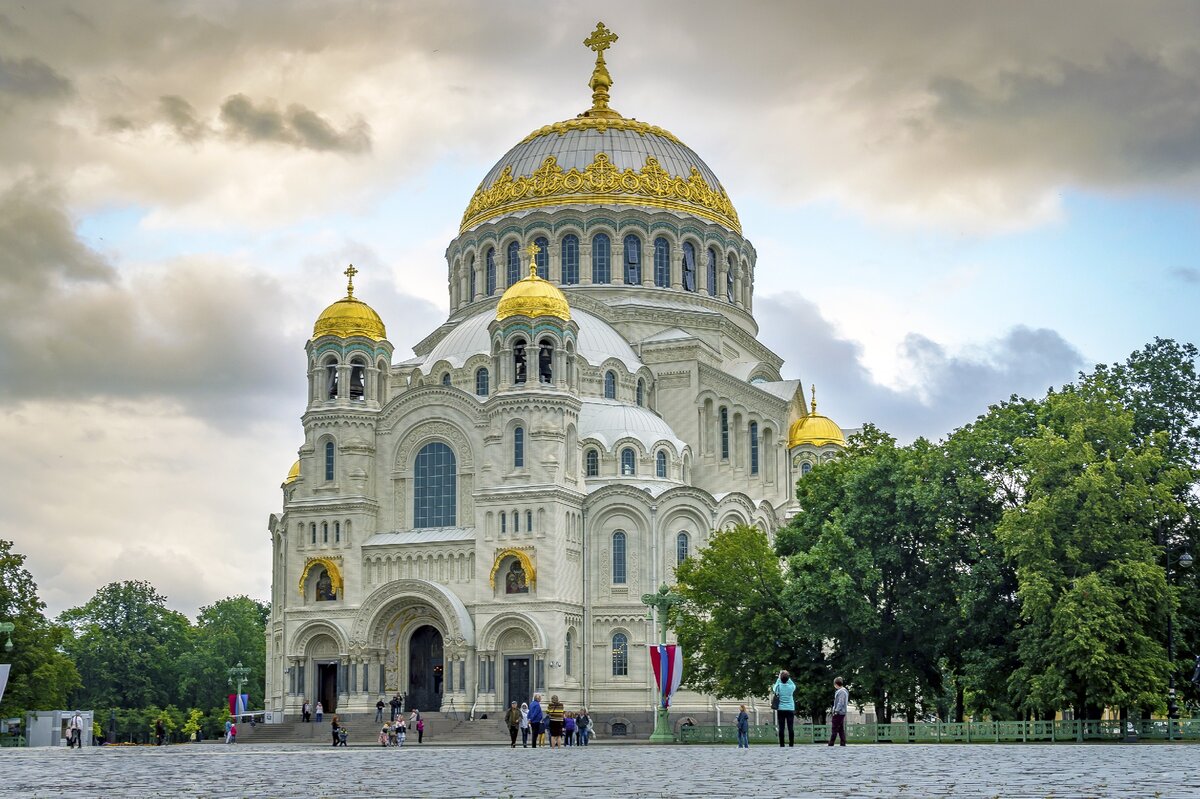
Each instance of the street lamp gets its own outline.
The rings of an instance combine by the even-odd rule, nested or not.
[[[242,687],[248,680],[251,669],[243,666],[240,660],[236,666],[228,669],[229,681],[229,685],[234,686],[236,682],[236,689],[234,709],[236,711],[242,695]]]
[[[1178,719],[1178,706],[1176,700],[1175,675],[1174,626],[1174,613],[1173,606],[1169,605],[1167,647],[1169,671],[1167,716],[1168,726],[1168,739],[1173,741],[1175,720]],[[1172,562],[1173,549],[1169,537],[1163,535],[1163,541],[1166,557],[1166,575],[1169,586],[1173,585],[1176,572],[1171,569],[1173,563],[1184,570],[1190,568],[1194,561],[1192,555],[1186,550]]]
[[[7,634],[7,640],[4,646],[4,651],[7,653],[12,653],[14,646],[11,635],[15,628],[14,622],[0,622],[0,634]]]
[[[641,602],[657,613],[659,624],[659,640],[665,646],[667,637],[667,617],[669,608],[681,601],[680,596],[673,592],[664,582],[656,593],[642,595]],[[655,728],[650,738],[651,743],[673,743],[674,737],[669,726],[667,698],[666,693],[668,689],[666,671],[661,671],[659,698],[655,722]],[[650,656],[654,657],[654,645],[650,644]]]

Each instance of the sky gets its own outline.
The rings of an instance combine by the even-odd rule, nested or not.
[[[942,437],[1013,393],[1036,397],[1098,363],[1118,361],[1157,336],[1196,342],[1200,329],[1200,2],[704,2],[267,2],[73,2],[0,0],[0,538],[15,541],[53,614],[82,603],[109,580],[148,579],[186,614],[231,594],[270,597],[268,514],[281,510],[280,484],[297,454],[305,395],[305,344],[319,311],[343,294],[346,264],[358,267],[357,294],[381,313],[399,360],[447,315],[445,249],[479,180],[507,150],[530,131],[587,109],[593,56],[581,43],[600,19],[621,37],[607,53],[614,109],[671,130],[719,175],[758,254],[754,305],[762,340],[786,359],[783,376],[817,384],[820,410],[846,428],[872,421],[904,440]]]

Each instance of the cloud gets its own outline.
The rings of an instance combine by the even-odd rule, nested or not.
[[[40,60],[32,57],[11,60],[0,57],[0,94],[6,94],[28,99],[47,99],[63,97],[71,93],[72,87],[70,81],[60,75],[52,68]]]
[[[838,333],[813,302],[798,294],[787,293],[756,298],[755,314],[761,325],[760,338],[785,359],[784,377],[797,377],[816,385],[820,411],[845,427],[856,427],[865,422],[873,422],[905,441],[921,436],[936,440],[985,412],[988,406],[1014,395],[1041,396],[1050,387],[1073,379],[1084,364],[1081,354],[1055,331],[1017,326],[996,339],[951,355],[944,346],[914,332],[905,337],[895,356],[901,364],[902,384],[893,387],[877,382],[863,363],[861,344]]]
[[[291,104],[285,112],[279,112],[270,102],[257,106],[246,95],[238,94],[230,97],[222,104],[220,114],[228,135],[248,141],[278,143],[321,151],[337,151],[351,153],[361,153],[370,150],[369,127],[361,119],[340,133],[317,113],[299,104]]]
[[[198,141],[206,135],[209,131],[207,126],[197,118],[193,108],[185,99],[177,95],[166,95],[159,98],[159,111],[183,141],[191,143]]]
[[[1176,280],[1193,285],[1200,284],[1200,268],[1190,267],[1177,267],[1169,270],[1169,275]]]

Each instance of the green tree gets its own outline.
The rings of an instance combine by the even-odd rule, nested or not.
[[[28,710],[66,709],[69,695],[80,685],[80,677],[73,662],[61,650],[68,630],[48,621],[44,615],[45,605],[38,596],[37,587],[29,571],[24,568],[25,556],[13,551],[13,542],[0,539],[0,621],[14,623],[12,635],[13,651],[7,654],[0,649],[0,657],[11,666],[8,683],[0,707],[0,716],[18,716]],[[9,639],[0,636],[0,646]]]
[[[1133,413],[1099,381],[1087,381],[1050,394],[1045,400],[1042,424],[1035,435],[1014,441],[1028,471],[1025,503],[1006,510],[996,533],[1016,570],[1022,622],[1017,634],[1020,665],[1009,678],[1011,693],[1020,707],[1043,713],[1071,704],[1080,717],[1095,718],[1102,707],[1161,706],[1161,679],[1168,669],[1161,635],[1170,601],[1155,532],[1184,513],[1175,493],[1189,476],[1186,470],[1170,466],[1163,452],[1164,434],[1138,439]]]
[[[250,707],[262,707],[265,680],[265,630],[270,611],[269,605],[243,596],[221,599],[209,606],[201,608],[193,634],[193,647],[179,661],[181,700],[189,706],[202,707],[220,701],[235,689],[228,682],[228,668],[240,662],[251,670],[243,690],[250,695]]]
[[[825,669],[819,643],[795,623],[784,602],[785,578],[781,562],[764,532],[755,527],[741,525],[713,533],[706,548],[677,566],[675,588],[683,601],[670,610],[670,621],[686,657],[685,681],[688,686],[723,697],[766,696],[779,668],[788,668],[797,678],[798,693],[796,699],[800,708],[813,705],[812,697],[804,695],[804,686],[813,684],[812,673]]]
[[[67,650],[78,665],[84,683],[76,693],[75,704],[93,707],[141,708],[165,706],[177,702],[179,678],[177,660],[191,648],[191,625],[185,616],[166,607],[166,598],[145,581],[112,582],[103,587],[84,605],[64,612],[59,619],[74,632],[66,643]]]
[[[954,602],[951,585],[941,566],[949,530],[940,511],[939,451],[923,438],[906,448],[897,447],[893,438],[870,424],[850,439],[842,456],[815,469],[798,484],[797,495],[801,510],[777,536],[776,551],[789,560],[790,578],[786,599],[800,626],[823,639],[831,667],[854,684],[859,701],[871,701],[880,720],[889,722],[894,711],[912,719],[929,712],[944,689],[942,661]]]

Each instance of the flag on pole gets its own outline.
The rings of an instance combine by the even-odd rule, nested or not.
[[[229,694],[228,699],[230,714],[237,717],[247,714],[248,702],[248,694]]]
[[[659,689],[663,707],[669,707],[671,698],[680,685],[683,668],[683,660],[682,649],[676,644],[658,644],[651,658],[655,679]]]

